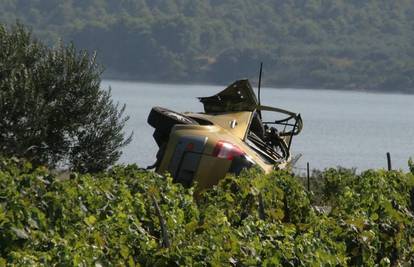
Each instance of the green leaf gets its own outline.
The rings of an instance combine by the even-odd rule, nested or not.
[[[87,225],[91,226],[95,224],[97,219],[96,218],[96,217],[92,215],[90,216],[85,218],[84,221]]]
[[[125,259],[128,259],[129,257],[130,252],[128,247],[124,245],[120,245],[120,252],[121,256]]]
[[[18,237],[21,239],[29,239],[29,236],[27,232],[23,229],[12,227],[11,229],[16,235]]]

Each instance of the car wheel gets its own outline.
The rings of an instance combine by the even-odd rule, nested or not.
[[[177,124],[198,124],[196,121],[182,114],[165,108],[159,107],[153,107],[148,117],[147,121],[151,126],[155,128],[156,135],[159,137],[155,139],[159,139],[162,137],[168,136],[173,126]],[[158,144],[160,140],[156,140]]]

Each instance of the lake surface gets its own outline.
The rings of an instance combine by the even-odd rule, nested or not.
[[[302,133],[294,139],[292,146],[292,155],[299,154],[303,155],[295,166],[300,170],[306,167],[306,162],[310,162],[311,168],[322,169],[335,166],[354,167],[359,171],[367,169],[387,168],[386,152],[391,152],[393,168],[408,170],[407,160],[410,156],[414,156],[414,95],[386,94],[377,94],[358,92],[350,92],[323,90],[262,88],[262,104],[279,107],[301,113],[304,121],[304,127]],[[152,137],[153,129],[145,122],[152,106],[160,106],[177,111],[192,111],[203,112],[203,107],[195,97],[202,96],[210,96],[222,90],[226,86],[181,85],[155,84],[106,80],[102,82],[103,89],[111,86],[113,99],[127,105],[125,113],[130,116],[126,129],[127,133],[134,131],[133,141],[124,149],[124,153],[119,162],[124,163],[136,163],[144,168],[154,162],[157,146]]]

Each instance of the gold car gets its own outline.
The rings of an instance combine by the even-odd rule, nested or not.
[[[299,134],[303,125],[300,115],[283,109],[260,105],[248,80],[238,80],[219,93],[209,97],[199,97],[204,106],[205,113],[180,113],[159,107],[154,107],[148,117],[148,122],[155,130],[153,136],[159,148],[156,162],[153,166],[157,173],[163,174],[167,172],[171,174],[175,182],[181,183],[185,186],[190,186],[196,181],[200,190],[211,187],[228,173],[238,173],[245,168],[249,168],[255,165],[267,173],[275,169],[283,169],[291,159],[290,150],[293,136]],[[266,113],[283,115],[283,118],[266,122],[262,119]]]

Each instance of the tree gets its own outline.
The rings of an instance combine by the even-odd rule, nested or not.
[[[110,90],[107,91],[100,89],[102,67],[97,63],[95,54],[91,56],[85,51],[77,51],[73,45],[66,46],[62,44],[53,48],[49,48],[33,38],[30,32],[18,23],[10,29],[0,25],[0,154],[27,158],[37,164],[45,164],[53,168],[63,166],[67,166],[74,170],[82,172],[94,172],[101,171],[117,161],[122,153],[120,149],[131,141],[131,136],[126,138],[123,129],[128,117],[123,115],[125,106],[121,107],[111,100]]]

